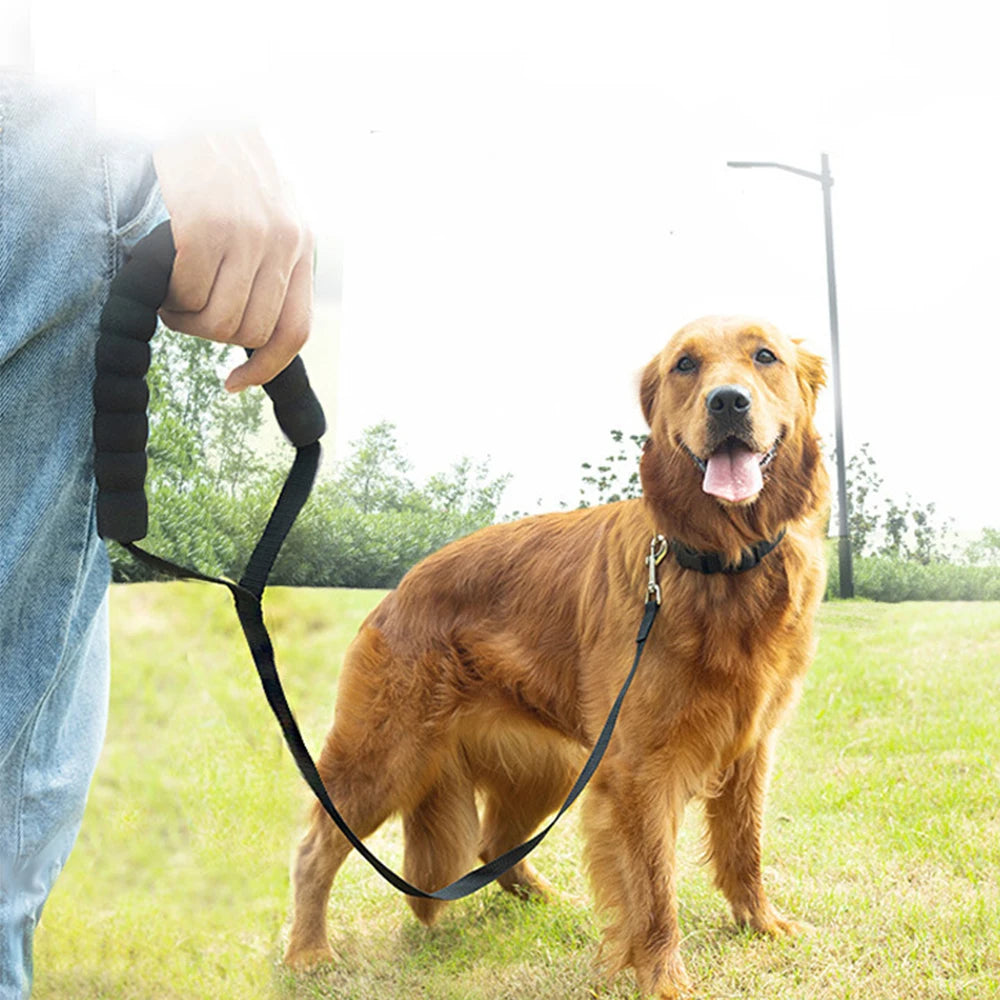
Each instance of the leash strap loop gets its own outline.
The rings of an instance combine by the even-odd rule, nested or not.
[[[668,550],[662,537],[654,537],[649,556],[650,590],[637,637],[634,661],[590,754],[565,801],[548,825],[532,838],[436,892],[427,892],[408,883],[373,854],[349,827],[330,798],[286,698],[276,666],[273,644],[263,619],[261,600],[272,568],[285,539],[312,488],[320,458],[319,438],[325,430],[325,420],[299,358],[264,388],[272,400],[279,425],[298,451],[265,529],[239,582],[189,569],[146,551],[134,543],[147,534],[148,514],[145,492],[148,391],[144,381],[150,358],[149,341],[156,329],[156,313],[167,292],[175,249],[168,223],[164,223],[138,244],[134,254],[112,282],[97,344],[94,395],[95,474],[98,482],[98,529],[101,536],[119,541],[132,556],[162,575],[225,586],[229,591],[266,698],[301,775],[327,813],[353,847],[393,888],[413,897],[457,901],[497,879],[535,849],[582,792],[604,757],[660,604],[655,569]]]

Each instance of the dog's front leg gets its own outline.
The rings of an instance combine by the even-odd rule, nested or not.
[[[708,828],[710,855],[715,867],[715,881],[730,903],[736,921],[761,933],[778,936],[800,933],[811,928],[785,918],[776,911],[767,897],[762,881],[762,849],[763,809],[768,779],[771,738],[766,736],[727,769],[715,792],[706,799],[705,811]]]
[[[632,965],[643,997],[674,1000],[689,991],[690,982],[680,955],[675,884],[675,842],[685,800],[679,789],[664,788],[662,774],[644,773],[647,768],[632,769],[622,762],[605,760],[594,780],[583,810],[583,825],[587,842],[587,862],[597,907],[615,918],[605,931],[599,959],[611,974]]]

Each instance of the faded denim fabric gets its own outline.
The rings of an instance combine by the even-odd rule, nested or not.
[[[0,73],[0,1000],[21,1000],[30,993],[32,939],[44,902],[73,845],[104,736],[108,690],[107,554],[95,528],[91,433],[93,360],[100,311],[112,277],[130,246],[165,217],[148,151],[99,137],[91,105],[78,95],[48,91],[24,77]]]

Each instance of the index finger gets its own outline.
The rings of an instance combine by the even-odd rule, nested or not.
[[[270,381],[290,364],[308,338],[312,319],[312,257],[305,254],[295,266],[290,279],[286,296],[278,321],[271,336],[265,344],[257,349],[247,361],[233,370],[226,379],[225,388],[230,392],[238,392],[250,385],[262,385]]]
[[[181,313],[198,313],[208,304],[224,256],[222,250],[209,239],[186,241],[183,234],[175,232],[176,254],[166,297],[162,305],[164,310]]]

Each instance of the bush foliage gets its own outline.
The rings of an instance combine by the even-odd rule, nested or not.
[[[269,582],[276,585],[369,588],[393,588],[406,571],[426,555],[454,539],[474,531],[493,520],[481,510],[443,509],[362,511],[342,500],[335,482],[327,481],[318,484],[283,546]],[[206,573],[238,579],[264,527],[280,487],[274,475],[237,498],[202,486],[182,491],[173,486],[162,486],[150,491],[151,531],[143,546],[165,558]],[[154,574],[115,545],[111,554],[116,581],[137,582],[153,579]]]
[[[254,439],[262,423],[265,395],[254,389],[230,398],[222,389],[219,374],[230,362],[228,349],[202,340],[159,336],[149,381],[151,390],[148,495],[151,531],[142,545],[158,555],[201,572],[238,579],[266,523],[292,459],[288,448],[279,456],[262,454]],[[447,471],[418,484],[410,476],[411,467],[397,443],[394,425],[383,422],[366,429],[345,461],[321,471],[312,494],[287,539],[272,572],[271,583],[282,585],[386,588],[394,586],[411,565],[448,542],[493,522],[509,476],[491,477],[488,463],[462,458]],[[116,545],[110,546],[114,578],[121,583],[153,579],[153,573]]]
[[[882,602],[1000,600],[1000,566],[974,566],[940,562],[928,564],[882,556],[854,558],[853,573],[856,597]],[[827,599],[835,599],[839,592],[839,569],[835,546],[830,549],[832,557],[828,559],[829,569],[826,594]]]

